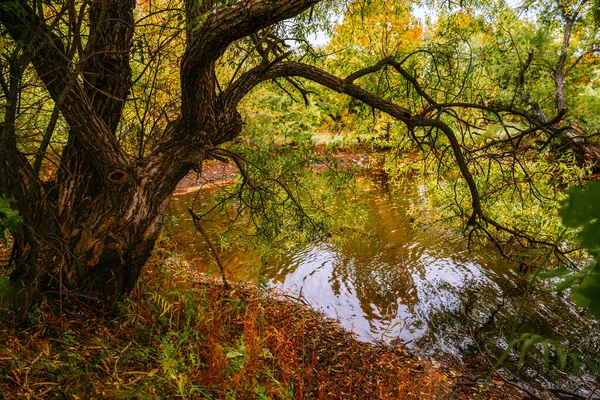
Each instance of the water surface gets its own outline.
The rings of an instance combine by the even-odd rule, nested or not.
[[[359,339],[367,341],[400,342],[424,356],[450,355],[485,367],[489,365],[485,356],[488,352],[492,360],[506,347],[517,310],[529,279],[518,271],[518,266],[503,260],[492,251],[475,253],[468,250],[466,241],[459,235],[441,227],[416,227],[406,211],[416,202],[423,201],[425,193],[417,188],[392,192],[376,180],[363,179],[359,183],[359,190],[354,199],[366,215],[366,235],[358,235],[349,231],[341,234],[341,239],[326,243],[292,246],[280,256],[262,260],[249,246],[222,255],[226,268],[239,279],[247,279],[259,270],[261,279],[273,285],[302,294],[307,301],[330,317],[338,319],[344,327],[355,332]],[[555,339],[598,359],[600,325],[583,311],[575,308],[566,296],[536,290],[527,304],[523,321],[519,326],[519,332],[533,332]],[[173,198],[170,213],[178,219],[173,226],[173,239],[185,252],[187,258],[200,268],[213,269],[203,238],[195,230],[186,209],[194,202],[208,201],[220,189],[212,188]],[[582,376],[582,383],[557,372],[541,373],[542,363],[533,358],[520,373],[521,378],[538,386],[565,388],[587,394],[585,387],[596,385],[590,376]],[[206,228],[213,230],[225,229],[228,219],[219,215]],[[344,208],[344,201],[336,206]]]

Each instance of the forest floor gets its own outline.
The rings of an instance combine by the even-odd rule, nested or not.
[[[69,296],[65,295],[62,311],[54,302],[44,301],[30,313],[24,323],[16,324],[9,311],[0,307],[0,398],[63,399],[160,399],[164,398],[247,399],[475,399],[483,388],[485,371],[477,376],[456,364],[437,365],[430,361],[418,359],[400,346],[364,343],[312,308],[301,298],[279,290],[238,283],[230,290],[224,290],[220,282],[196,272],[175,249],[168,236],[162,236],[134,292],[121,302],[115,314],[105,315],[80,307],[69,307]],[[236,175],[235,164],[208,163],[201,178],[191,174],[178,187],[179,193],[234,180]],[[493,380],[480,397],[487,399],[517,399],[528,398],[508,381]],[[340,152],[338,156],[342,162],[362,167],[375,163],[378,159],[351,152]]]
[[[454,369],[418,359],[399,346],[368,344],[357,340],[334,321],[325,318],[302,300],[288,293],[246,284],[234,284],[232,289],[225,291],[220,282],[197,273],[179,255],[174,254],[168,238],[162,238],[135,291],[122,302],[115,314],[103,315],[88,309],[65,307],[62,313],[45,301],[30,313],[25,324],[15,325],[6,309],[0,312],[0,398],[125,399],[199,398],[210,399],[474,399],[483,386],[483,379],[473,379]],[[523,398],[515,388],[495,379],[481,397],[487,399],[508,399]]]

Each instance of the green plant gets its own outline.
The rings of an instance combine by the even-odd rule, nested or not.
[[[10,199],[5,197],[0,197],[0,237],[6,245],[8,242],[7,230],[16,230],[18,223],[22,222],[22,217],[20,216],[18,211],[11,208]]]
[[[589,182],[584,189],[574,187],[568,190],[569,195],[563,204],[560,214],[565,225],[570,228],[579,229],[577,237],[581,244],[591,256],[591,260],[580,270],[574,271],[564,267],[541,274],[540,278],[561,278],[554,285],[554,290],[559,291],[571,289],[573,301],[580,307],[587,308],[596,318],[600,320],[600,210],[597,206],[597,202],[600,197],[600,182]]]
[[[559,279],[553,282],[553,290],[558,292],[571,289],[573,302],[580,307],[588,309],[596,318],[600,319],[600,210],[596,206],[597,200],[600,196],[600,182],[589,182],[585,188],[571,187],[567,192],[568,196],[563,202],[559,213],[563,223],[567,228],[578,229],[577,239],[590,255],[591,259],[581,270],[574,270],[564,267],[544,272],[537,271],[533,276],[516,317],[512,335],[516,333],[516,323],[520,319],[526,299],[530,295],[530,290],[535,282],[540,279]],[[596,362],[586,355],[576,351],[570,351],[560,342],[529,332],[512,339],[506,349],[498,359],[487,378],[486,383],[490,380],[494,373],[508,358],[513,349],[519,348],[519,355],[518,368],[522,367],[525,359],[531,350],[537,347],[541,348],[544,362],[544,368],[547,369],[551,362],[553,352],[556,366],[561,370],[566,370],[568,359],[571,360],[573,374],[577,374],[582,363],[586,365],[595,372],[600,373],[600,367]]]
[[[529,333],[524,333],[510,342],[507,348],[500,357],[496,364],[496,368],[506,361],[513,349],[519,347],[519,358],[517,366],[520,370],[523,367],[525,359],[529,352],[536,347],[541,348],[544,364],[544,368],[546,371],[553,361],[560,370],[566,370],[568,361],[570,358],[572,367],[572,374],[578,374],[581,364],[586,365],[596,372],[600,372],[600,368],[594,361],[577,351],[570,351],[561,343],[555,340],[550,339],[537,334]]]

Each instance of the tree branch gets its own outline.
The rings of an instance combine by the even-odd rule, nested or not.
[[[262,29],[295,16],[308,9],[322,0],[244,0],[223,9],[211,15],[193,35],[193,40],[189,43],[181,63],[182,109],[182,117],[184,125],[189,130],[197,129],[199,123],[214,123],[215,121],[200,120],[207,115],[207,111],[215,106],[216,98],[214,91],[213,65],[230,44],[237,40],[257,32]]]
[[[402,121],[408,121],[411,117],[410,111],[371,93],[348,81],[335,76],[321,69],[310,65],[289,61],[255,67],[244,74],[226,90],[222,94],[219,99],[225,110],[235,109],[237,105],[252,88],[265,81],[276,78],[299,77],[307,79],[329,88],[339,93],[346,94],[359,100]]]
[[[72,60],[69,56],[62,41],[28,4],[22,1],[0,1],[0,22],[8,31],[13,40],[23,43],[33,51],[32,63],[38,75],[55,102],[59,102],[62,93],[69,84],[72,74],[76,73],[71,66]],[[81,85],[77,82],[69,92],[61,107],[61,111],[70,127],[70,133],[76,140],[77,145],[87,152],[95,168],[101,171],[130,164],[132,159],[120,147],[114,135],[107,134],[108,128],[105,123],[93,110],[88,97]]]
[[[133,11],[136,5],[135,0],[103,0],[93,2],[89,13],[90,29],[89,38],[85,50],[84,61],[84,88],[91,101],[91,106],[100,116],[114,135],[120,120],[125,101],[129,94],[132,83],[132,71],[129,63],[134,27]]]

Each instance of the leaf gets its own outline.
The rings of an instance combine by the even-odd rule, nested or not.
[[[541,343],[543,347],[544,370],[546,372],[547,372],[549,364],[550,364],[550,351],[548,342],[544,341],[541,342]]]
[[[576,352],[570,352],[570,355],[573,362],[573,374],[576,375],[579,373],[580,365],[580,354]]]
[[[597,207],[597,201],[600,197],[600,182],[589,182],[585,189],[574,187],[568,190],[569,196],[559,213],[565,225],[572,228],[582,228],[578,236],[582,245],[593,253],[600,251],[600,207]]]
[[[577,287],[573,288],[572,293],[573,293],[572,297],[574,301],[578,306],[587,308],[597,319],[600,319],[600,272],[596,270],[588,275]]]
[[[0,197],[0,212],[4,213],[5,211],[10,210],[11,210],[10,203],[10,199],[9,199],[5,197]]]
[[[523,365],[525,358],[530,347],[541,339],[541,336],[537,335],[532,335],[532,336],[525,340],[522,347],[521,347],[519,359],[518,364],[518,368],[521,369]]]
[[[544,272],[539,273],[538,276],[541,279],[547,279],[562,276],[569,274],[571,270],[565,267],[561,267],[561,268],[551,270]]]
[[[592,181],[583,189],[575,187],[568,190],[569,195],[560,212],[564,224],[568,227],[580,229],[578,237],[582,245],[594,258],[590,263],[579,271],[569,273],[563,268],[540,274],[544,278],[563,276],[562,280],[555,284],[555,289],[560,291],[572,288],[572,300],[580,307],[588,309],[596,318],[600,320],[600,207],[597,206],[597,202],[600,197],[600,182]]]
[[[556,346],[557,360],[558,366],[560,370],[564,370],[566,367],[566,361],[565,350],[563,346],[562,345],[558,345]]]
[[[22,219],[19,215],[18,211],[15,211],[11,210],[4,215],[6,216],[2,219],[2,223],[6,229],[14,230],[17,229],[17,224],[21,222],[23,220]]]
[[[512,349],[522,340],[518,338],[511,341],[508,346],[502,354],[498,359],[495,365],[495,368],[497,368],[505,362],[508,358]]]
[[[231,349],[226,355],[227,358],[230,359],[242,357],[245,355],[243,353],[235,349]]]
[[[11,209],[11,202],[9,198],[4,197],[0,197],[0,238],[6,244],[8,240],[6,230],[16,230],[18,223],[22,222],[22,217],[20,216],[18,211]]]

